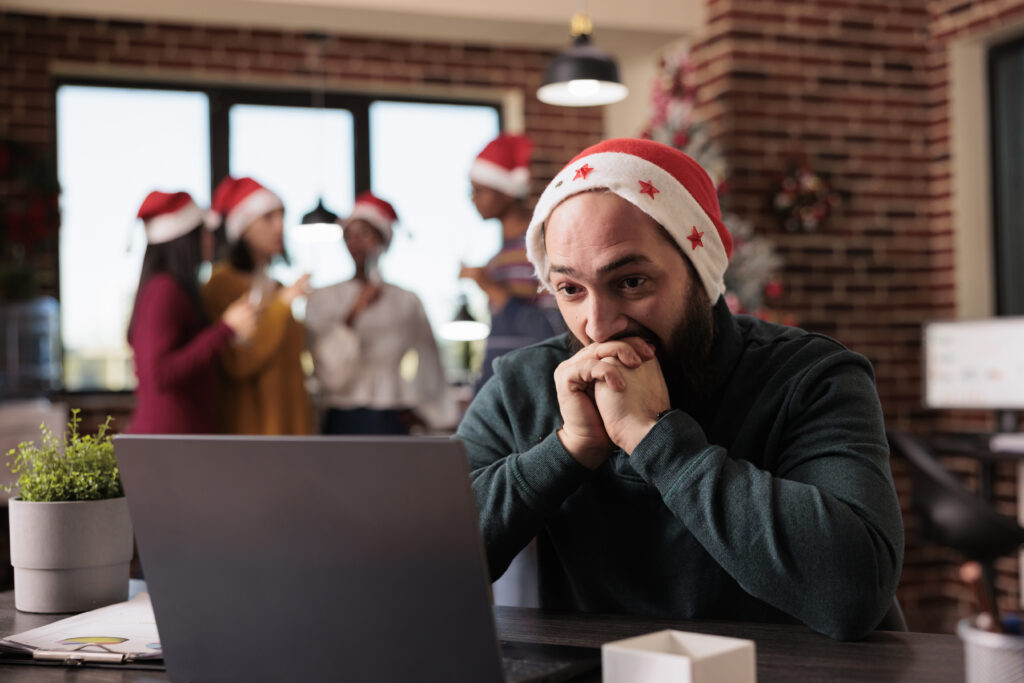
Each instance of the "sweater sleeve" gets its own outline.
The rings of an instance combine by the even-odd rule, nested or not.
[[[869,364],[860,356],[845,350],[822,359],[802,377],[779,417],[782,447],[771,472],[758,469],[741,453],[710,444],[698,423],[679,409],[661,419],[634,450],[630,460],[637,471],[658,490],[666,506],[688,528],[720,566],[750,594],[803,621],[815,629],[837,639],[859,639],[875,628],[891,602],[902,567],[903,531],[900,511],[891,477],[883,419]]]
[[[291,309],[274,295],[259,314],[256,328],[252,336],[241,343],[229,345],[220,356],[221,364],[227,374],[238,379],[250,377],[258,373],[269,363],[284,340],[288,323],[291,318]],[[248,289],[225,269],[215,271],[202,293],[205,310],[210,318],[219,318],[228,307]]]
[[[234,334],[228,325],[219,320],[202,330],[192,338],[188,338],[188,321],[197,315],[186,294],[174,280],[165,276],[154,276],[143,287],[132,332],[132,343],[138,375],[151,378],[154,386],[163,391],[184,385],[200,374],[212,371],[210,361],[231,342]]]
[[[512,560],[540,531],[546,518],[554,514],[560,506],[590,475],[590,471],[573,459],[563,447],[554,430],[530,438],[532,447],[516,453],[516,440],[503,398],[504,389],[498,368],[503,360],[499,358],[495,363],[496,372],[476,396],[458,428],[456,436],[462,440],[468,453],[472,484],[480,516],[480,523],[491,577],[494,581],[503,574]]]
[[[288,322],[291,318],[291,309],[279,299],[275,297],[259,314],[256,329],[253,335],[242,343],[232,345],[225,350],[221,357],[222,366],[229,375],[238,378],[250,377],[261,372],[274,357],[284,340]]]

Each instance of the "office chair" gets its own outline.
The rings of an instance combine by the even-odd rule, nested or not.
[[[978,561],[984,569],[986,588],[994,600],[993,562],[996,558],[1010,554],[1024,543],[1024,529],[1014,520],[998,513],[986,502],[973,494],[942,465],[920,439],[908,433],[893,431],[887,434],[893,452],[902,455],[909,464],[913,486],[911,504],[921,518],[924,535],[934,542],[958,551],[968,559]]]

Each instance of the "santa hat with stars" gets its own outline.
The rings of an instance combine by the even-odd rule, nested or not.
[[[398,219],[396,211],[390,203],[373,195],[371,191],[364,191],[355,198],[353,209],[349,216],[339,221],[343,227],[355,220],[363,220],[379,232],[383,240],[383,245],[385,249],[389,246],[393,235],[393,225]]]
[[[187,192],[170,193],[152,190],[146,197],[138,210],[137,217],[143,221],[147,244],[161,244],[169,242],[190,233],[200,226],[210,227],[206,224],[204,211],[196,204]]]
[[[235,178],[227,175],[218,185],[214,192],[211,211],[216,218],[223,220],[227,239],[233,244],[239,240],[244,232],[255,220],[272,211],[284,208],[281,199],[254,179],[247,177]]]
[[[530,173],[529,164],[533,145],[530,139],[523,135],[502,134],[488,143],[475,159],[470,169],[470,180],[476,183],[496,190],[510,196],[518,198],[527,197],[530,189]]]
[[[713,305],[725,289],[723,277],[732,251],[732,239],[722,220],[714,184],[701,166],[686,154],[672,147],[650,140],[622,138],[607,140],[584,150],[557,174],[540,197],[526,235],[527,255],[542,283],[550,290],[543,234],[544,225],[553,210],[566,198],[590,190],[607,189],[644,211],[669,233],[693,264]]]

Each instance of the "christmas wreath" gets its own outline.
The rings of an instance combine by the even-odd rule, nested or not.
[[[812,232],[822,228],[832,212],[840,203],[839,194],[832,189],[828,180],[805,164],[793,164],[780,179],[771,196],[772,208],[780,222],[781,227],[788,232]]]

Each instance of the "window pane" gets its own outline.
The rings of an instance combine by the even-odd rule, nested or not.
[[[1024,135],[1021,130],[1020,122],[1024,116],[1024,92],[1021,87],[1024,77],[1024,41],[1018,41],[993,49],[990,58],[990,86],[992,131],[994,230],[997,315],[1024,315],[1024,202],[1020,190],[1024,182]]]
[[[204,94],[191,92],[74,86],[61,86],[57,92],[57,131],[59,179],[61,185],[60,276],[61,326],[65,357],[65,387],[69,390],[109,389],[120,390],[134,388],[135,380],[126,333],[145,247],[145,235],[135,213],[150,190],[188,191],[202,206],[209,202],[208,99]]]
[[[392,102],[376,102],[370,106],[371,154],[371,181],[374,192],[395,206],[400,223],[391,247],[382,260],[381,271],[387,280],[416,293],[422,301],[435,332],[454,315],[459,292],[466,292],[470,297],[470,308],[479,319],[488,320],[486,295],[474,284],[457,280],[461,261],[469,265],[482,265],[499,250],[501,243],[500,224],[485,225],[469,199],[469,169],[476,155],[499,131],[498,112],[493,107]]]
[[[291,267],[275,266],[274,275],[288,284],[305,272],[310,273],[312,286],[320,287],[351,277],[352,267],[338,230],[334,239],[324,240],[319,233],[313,237],[300,226],[303,215],[311,211],[322,197],[326,207],[340,216],[350,210],[354,199],[354,151],[352,114],[347,110],[255,105],[234,105],[229,112],[230,144],[230,173],[235,176],[251,176],[280,196],[285,206],[285,244],[291,260]]]

